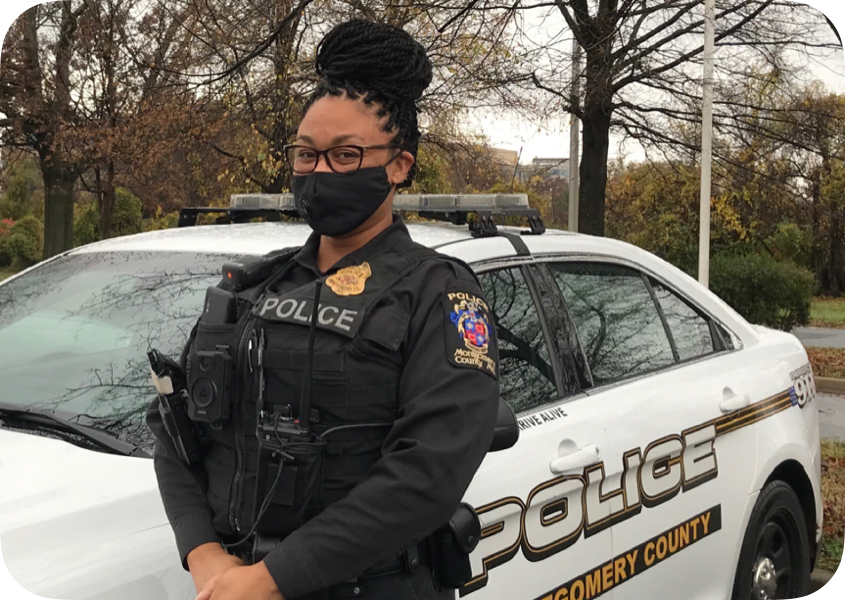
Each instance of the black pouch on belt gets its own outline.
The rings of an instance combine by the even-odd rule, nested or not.
[[[480,521],[475,511],[469,504],[461,503],[449,522],[437,530],[430,536],[432,555],[432,564],[434,577],[440,587],[457,588],[471,580],[472,574],[469,556],[478,544],[481,534],[481,528]]]

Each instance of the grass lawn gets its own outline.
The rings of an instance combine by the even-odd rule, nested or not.
[[[810,325],[818,327],[828,327],[832,328],[845,329],[845,298],[820,298],[814,299],[811,305],[811,314]]]
[[[828,348],[808,347],[806,348],[815,377],[830,377],[845,378],[845,348]]]
[[[7,278],[16,273],[16,271],[0,268],[0,281],[1,281]]]
[[[843,548],[843,537],[845,537],[845,443],[823,440],[822,445],[822,487],[824,518],[824,524],[820,552],[817,562],[817,567],[830,571],[836,571],[842,558]]]

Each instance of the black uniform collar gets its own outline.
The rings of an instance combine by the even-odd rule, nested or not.
[[[378,234],[362,247],[342,258],[325,273],[328,273],[349,266],[360,264],[376,255],[399,247],[410,242],[410,235],[401,217],[394,214],[392,224]],[[299,252],[295,255],[294,260],[302,266],[320,274],[316,259],[321,236],[313,231]]]

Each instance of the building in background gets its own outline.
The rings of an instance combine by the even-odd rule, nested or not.
[[[501,168],[510,168],[512,172],[519,159],[519,155],[518,151],[495,148],[490,147],[489,151],[495,164]]]
[[[518,164],[519,155],[517,151],[491,147],[486,150],[502,176],[507,181],[514,179],[525,184],[535,176],[543,180],[558,179],[569,180],[570,163],[569,158],[545,158],[535,157],[530,164]]]
[[[534,176],[538,176],[544,179],[559,178],[568,180],[570,167],[570,162],[569,158],[534,158],[531,165]]]
[[[502,178],[509,181],[513,178],[514,170],[518,167],[519,153],[516,151],[490,147],[489,152],[493,162]]]

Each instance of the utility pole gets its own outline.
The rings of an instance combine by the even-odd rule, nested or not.
[[[576,113],[580,107],[580,83],[581,61],[581,47],[577,40],[573,37],[572,58],[572,74],[571,101],[572,107],[570,133],[569,174],[569,197],[568,230],[572,232],[578,232],[580,162],[579,157],[580,121]]]
[[[519,169],[523,147],[521,146],[515,166],[513,175],[512,179],[511,192],[512,194],[514,191],[515,179],[517,175]]]
[[[715,40],[715,0],[705,0],[705,29],[704,52],[703,96],[702,129],[701,191],[700,210],[699,260],[698,279],[703,286],[709,287],[710,240],[710,213],[712,166],[714,64]]]

